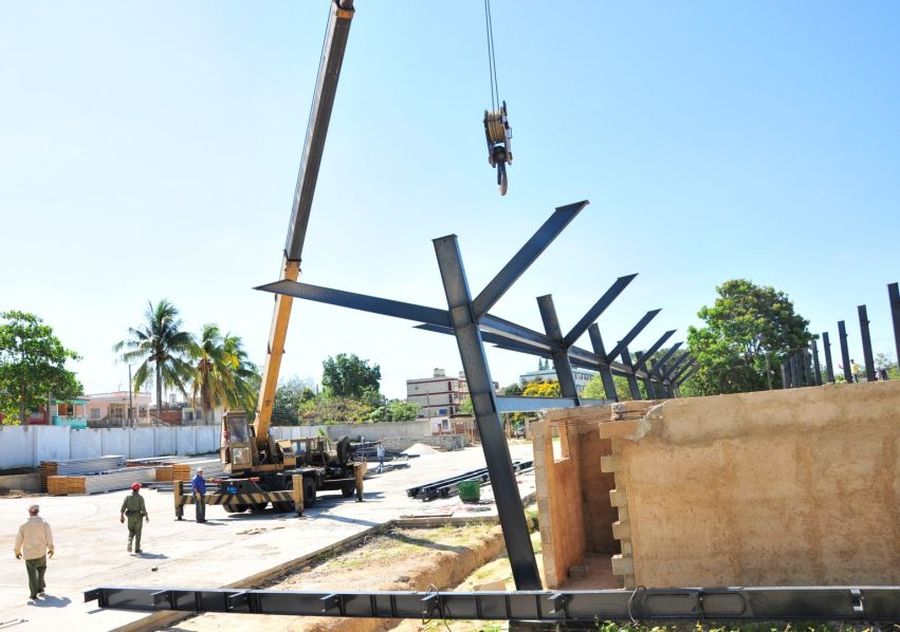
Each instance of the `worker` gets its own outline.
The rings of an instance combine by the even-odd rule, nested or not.
[[[379,461],[378,473],[381,473],[384,465],[385,449],[380,441],[377,446],[377,457]]]
[[[205,505],[206,483],[203,475],[204,471],[203,467],[198,467],[192,480],[192,490],[196,513],[196,522],[201,523],[205,523]]]
[[[47,563],[47,555],[52,558],[54,554],[54,547],[50,525],[39,516],[39,505],[33,504],[28,509],[29,517],[27,521],[20,526],[15,540],[14,551],[16,559],[24,558],[28,577],[30,593],[29,600],[36,600],[40,594],[45,594],[45,574]]]
[[[852,381],[859,383],[860,379],[861,370],[859,365],[855,361],[851,359],[851,369]]]
[[[131,485],[132,494],[126,497],[122,504],[120,511],[120,522],[125,523],[126,515],[128,518],[128,532],[129,532],[127,549],[128,553],[132,551],[132,542],[134,541],[134,549],[135,553],[142,553],[141,544],[142,518],[149,522],[149,517],[147,513],[144,499],[140,494],[141,484],[136,482]]]

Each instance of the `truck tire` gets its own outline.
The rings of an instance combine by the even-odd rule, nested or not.
[[[246,504],[240,503],[224,503],[223,507],[227,513],[242,513],[246,511],[248,507]]]
[[[304,496],[303,501],[304,507],[308,508],[314,506],[316,499],[316,481],[311,477],[305,477],[303,482],[304,486]]]
[[[343,497],[346,498],[352,497],[356,490],[356,485],[355,481],[348,481],[341,484],[341,492]]]

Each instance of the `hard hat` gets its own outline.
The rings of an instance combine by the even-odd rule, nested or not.
[[[131,488],[134,492],[142,488],[141,484],[137,482],[134,482],[131,486]]]
[[[198,467],[196,470],[197,473],[201,473],[205,471],[204,470],[202,467]]]

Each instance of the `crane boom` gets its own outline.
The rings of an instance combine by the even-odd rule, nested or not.
[[[322,52],[293,201],[282,266],[281,279],[296,281],[299,277],[302,251],[315,189],[351,22],[354,13],[353,0],[332,0],[332,4]],[[285,341],[291,312],[292,298],[284,295],[276,295],[267,352],[255,417],[254,428],[257,445],[262,450],[266,446]]]

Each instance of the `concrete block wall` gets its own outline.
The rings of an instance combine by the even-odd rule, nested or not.
[[[900,576],[900,381],[839,385],[702,398],[670,400],[663,403],[628,403],[623,415],[608,407],[579,411],[579,424],[593,425],[599,439],[589,451],[599,453],[600,473],[596,468],[597,454],[580,453],[582,462],[591,458],[592,467],[581,467],[579,481],[556,483],[546,473],[556,465],[538,461],[538,494],[560,495],[562,503],[539,502],[542,537],[546,525],[558,533],[560,521],[577,515],[568,485],[580,490],[587,505],[580,514],[587,535],[603,521],[621,547],[612,557],[612,568],[623,586],[669,587],[706,586],[899,585]],[[543,552],[556,565],[557,581],[564,581],[563,569],[572,563],[580,543],[569,543],[561,551],[558,537]],[[598,506],[596,496],[585,493],[588,481],[598,481],[601,473],[613,480],[605,506]],[[586,535],[583,545],[586,553],[599,546]],[[539,488],[543,475],[548,490]]]

